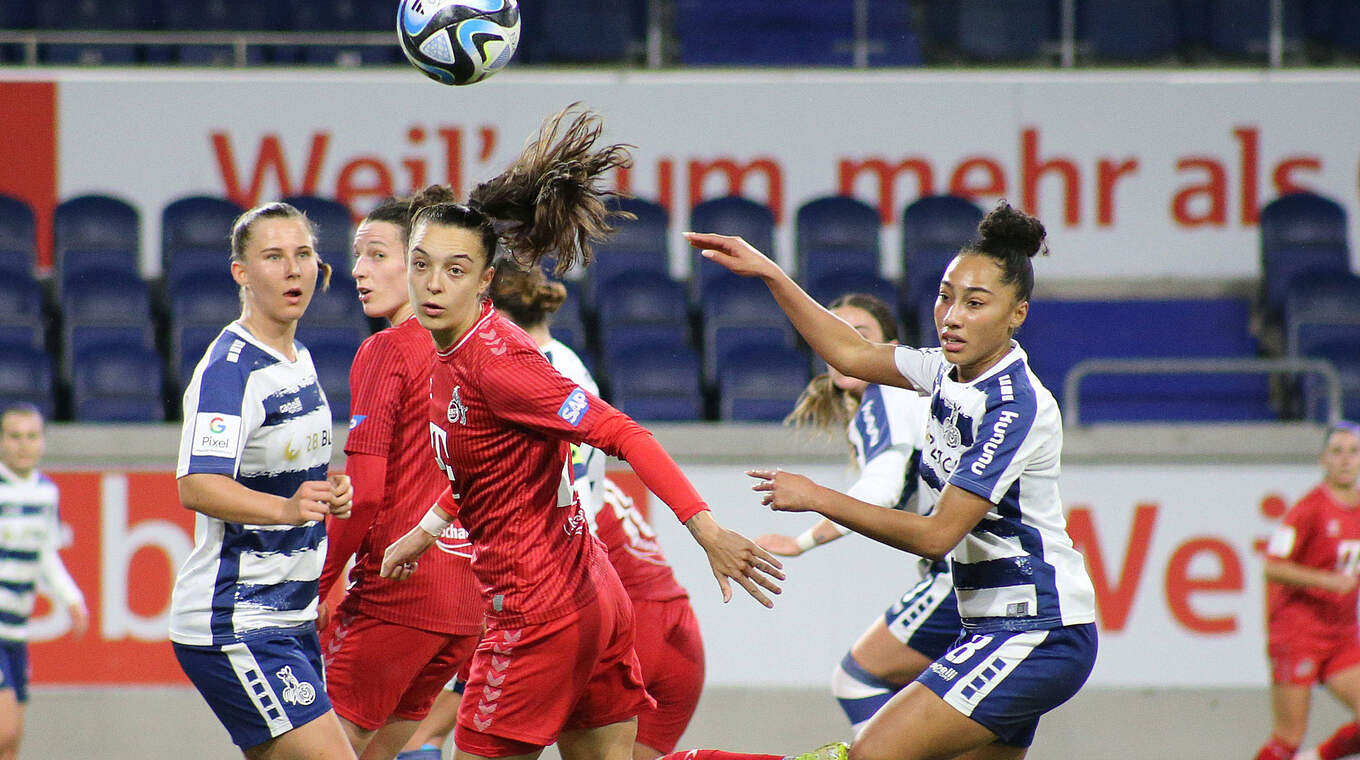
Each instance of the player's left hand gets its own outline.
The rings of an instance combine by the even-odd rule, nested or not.
[[[71,620],[71,627],[70,632],[73,637],[78,638],[82,637],[88,629],[89,615],[83,603],[76,603],[69,605],[69,612]]]
[[[774,579],[785,580],[781,561],[739,533],[721,527],[707,510],[691,517],[686,526],[708,555],[711,568],[719,584],[725,604],[732,598],[731,581],[735,581],[764,606],[772,608],[774,603],[761,591],[762,587],[774,595],[783,591]]]
[[[389,545],[385,551],[380,570],[380,576],[394,580],[406,580],[416,571],[418,558],[437,540],[417,525],[396,541]]]
[[[353,492],[349,476],[344,474],[332,474],[327,477],[331,487],[330,510],[331,516],[342,519],[348,519],[351,511]]]
[[[745,474],[759,480],[751,490],[765,493],[761,503],[776,511],[798,512],[815,511],[815,498],[822,488],[805,476],[780,470],[748,470]]]

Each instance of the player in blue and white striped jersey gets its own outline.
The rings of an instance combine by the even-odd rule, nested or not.
[[[181,666],[248,758],[294,757],[352,759],[354,755],[326,695],[315,621],[319,575],[326,555],[325,516],[348,517],[351,495],[347,477],[326,475],[331,457],[331,414],[308,350],[294,339],[297,325],[315,291],[319,273],[329,279],[329,268],[316,255],[311,222],[290,204],[272,203],[246,212],[233,224],[231,271],[242,292],[242,314],[211,343],[188,383],[184,397],[184,423],[177,472],[180,500],[196,512],[195,547],[178,573],[172,597],[169,635]]]
[[[44,422],[41,412],[29,404],[16,404],[0,412],[0,758],[16,758],[23,728],[28,681],[28,622],[32,614],[39,585],[56,599],[70,615],[72,633],[79,638],[87,628],[88,616],[82,593],[66,571],[58,553],[60,534],[57,486],[37,468],[45,449]]]
[[[930,405],[928,399],[906,389],[867,383],[829,368],[827,373],[811,380],[785,423],[827,429],[844,424],[860,475],[845,493],[869,504],[921,513],[928,511],[931,503],[919,498],[918,467]],[[921,561],[919,581],[874,620],[844,656],[832,674],[832,692],[857,734],[884,704],[952,646],[961,628],[947,561]],[[897,343],[898,327],[890,306],[872,295],[853,293],[836,298],[827,308],[873,343]],[[771,552],[794,557],[851,532],[826,518],[797,536],[764,535],[756,542]]]
[[[842,373],[872,382],[915,388],[931,398],[931,418],[922,457],[922,480],[936,507],[927,516],[885,509],[814,484],[805,477],[781,471],[751,471],[766,504],[779,511],[815,511],[855,531],[932,560],[950,555],[964,633],[955,646],[880,710],[848,752],[853,758],[907,760],[930,757],[1024,758],[1041,716],[1074,695],[1089,676],[1097,652],[1093,586],[1068,535],[1057,486],[1062,436],[1060,415],[1053,397],[1028,368],[1025,354],[1012,337],[1027,315],[1034,282],[1030,259],[1043,247],[1043,224],[1003,202],[981,221],[978,239],[964,248],[944,271],[933,312],[942,347],[922,350],[871,342],[812,300],[773,262],[737,237],[688,233],[687,238],[709,258],[744,276],[759,276],[814,350]],[[844,745],[826,748],[818,757],[845,756]]]

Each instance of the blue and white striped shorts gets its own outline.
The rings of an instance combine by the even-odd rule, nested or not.
[[[332,709],[325,690],[324,673],[317,634],[314,630],[284,630],[268,636],[220,646],[191,646],[173,643],[174,651],[182,668],[239,747],[249,749],[320,717]]]
[[[928,667],[916,680],[957,710],[996,734],[1005,745],[1026,747],[1031,744],[1040,717],[1075,695],[1092,671],[1097,651],[1097,632],[1094,623],[1043,630],[988,632],[961,636],[955,647]]]

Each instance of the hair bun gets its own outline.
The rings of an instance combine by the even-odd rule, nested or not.
[[[459,199],[450,187],[446,185],[433,184],[428,186],[414,195],[409,203],[412,215],[420,209],[440,204],[457,203]]]
[[[1035,256],[1041,249],[1046,233],[1044,226],[1037,218],[1014,208],[1003,200],[979,222],[980,247],[986,250],[1019,250],[1029,257]]]

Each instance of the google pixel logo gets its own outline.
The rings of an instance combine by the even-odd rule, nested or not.
[[[209,431],[214,434],[220,434],[225,432],[226,428],[225,420],[221,417],[213,417],[209,423]]]

